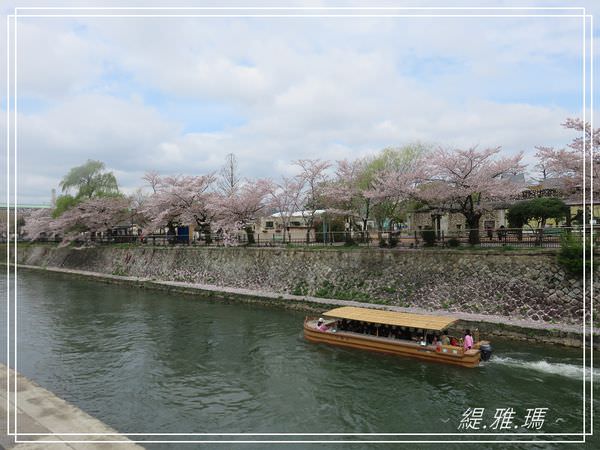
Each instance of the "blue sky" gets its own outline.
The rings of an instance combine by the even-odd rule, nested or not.
[[[559,125],[566,117],[581,116],[581,18],[471,18],[354,18],[97,18],[20,17],[18,26],[19,194],[22,202],[49,202],[50,191],[68,169],[90,158],[102,160],[113,170],[125,192],[142,185],[143,172],[200,174],[220,169],[226,153],[236,153],[244,177],[277,177],[293,173],[292,160],[317,157],[332,160],[365,156],[387,147],[418,141],[450,147],[501,146],[506,154],[522,151],[531,165],[535,145],[565,146],[574,136]],[[356,2],[289,2],[285,5],[362,5]],[[521,2],[498,2],[500,6],[533,4]],[[532,3],[541,6],[561,6],[556,2]],[[597,7],[590,2],[581,2],[593,13]],[[449,2],[420,2],[432,6]]]

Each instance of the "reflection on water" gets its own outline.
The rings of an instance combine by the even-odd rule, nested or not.
[[[491,424],[496,408],[515,408],[518,426],[523,422],[527,408],[549,407],[543,432],[580,432],[582,425],[582,382],[581,351],[506,341],[494,341],[494,359],[473,370],[309,343],[302,338],[302,313],[261,306],[201,300],[197,298],[79,280],[59,275],[20,271],[19,276],[19,371],[122,432],[363,432],[456,432],[463,413],[468,407],[485,407],[487,422]]]

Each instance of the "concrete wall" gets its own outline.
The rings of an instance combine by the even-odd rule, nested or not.
[[[24,264],[86,270],[110,274],[146,277],[158,280],[181,281],[330,298],[348,299],[401,306],[414,306],[430,309],[491,314],[556,323],[575,324],[581,322],[583,289],[582,280],[567,274],[555,262],[555,256],[550,254],[493,254],[459,251],[418,251],[340,250],[324,251],[262,248],[161,248],[143,247],[125,248],[105,247],[80,249],[31,245],[19,247],[19,262]],[[600,292],[600,283],[596,282],[594,292]]]

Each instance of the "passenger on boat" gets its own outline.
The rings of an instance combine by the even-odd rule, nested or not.
[[[471,335],[471,333],[469,329],[467,329],[465,333],[463,347],[465,351],[471,349],[473,346],[473,339]]]
[[[453,346],[458,346],[459,344],[456,338],[455,337],[451,337],[450,340],[450,345]]]
[[[445,331],[442,331],[441,341],[442,345],[450,345],[450,339],[448,335],[448,331],[447,330],[443,330]]]
[[[328,326],[325,324],[323,319],[321,318],[320,317],[317,323],[317,329],[320,331],[326,331],[328,330]]]
[[[439,343],[437,335],[434,335],[433,338],[431,345],[435,346],[437,347]]]

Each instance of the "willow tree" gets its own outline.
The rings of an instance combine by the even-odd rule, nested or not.
[[[88,198],[108,196],[118,193],[118,186],[117,181],[113,173],[105,171],[105,165],[102,161],[88,160],[83,165],[72,168],[65,176],[59,184],[63,193],[67,192],[73,188],[77,190],[76,198]]]
[[[56,199],[56,204],[53,213],[54,218],[61,216],[64,212],[71,209],[83,201],[88,199],[106,197],[120,197],[117,181],[113,173],[106,171],[105,165],[102,161],[88,160],[84,164],[71,168],[69,172],[65,175],[59,184],[63,194]]]

